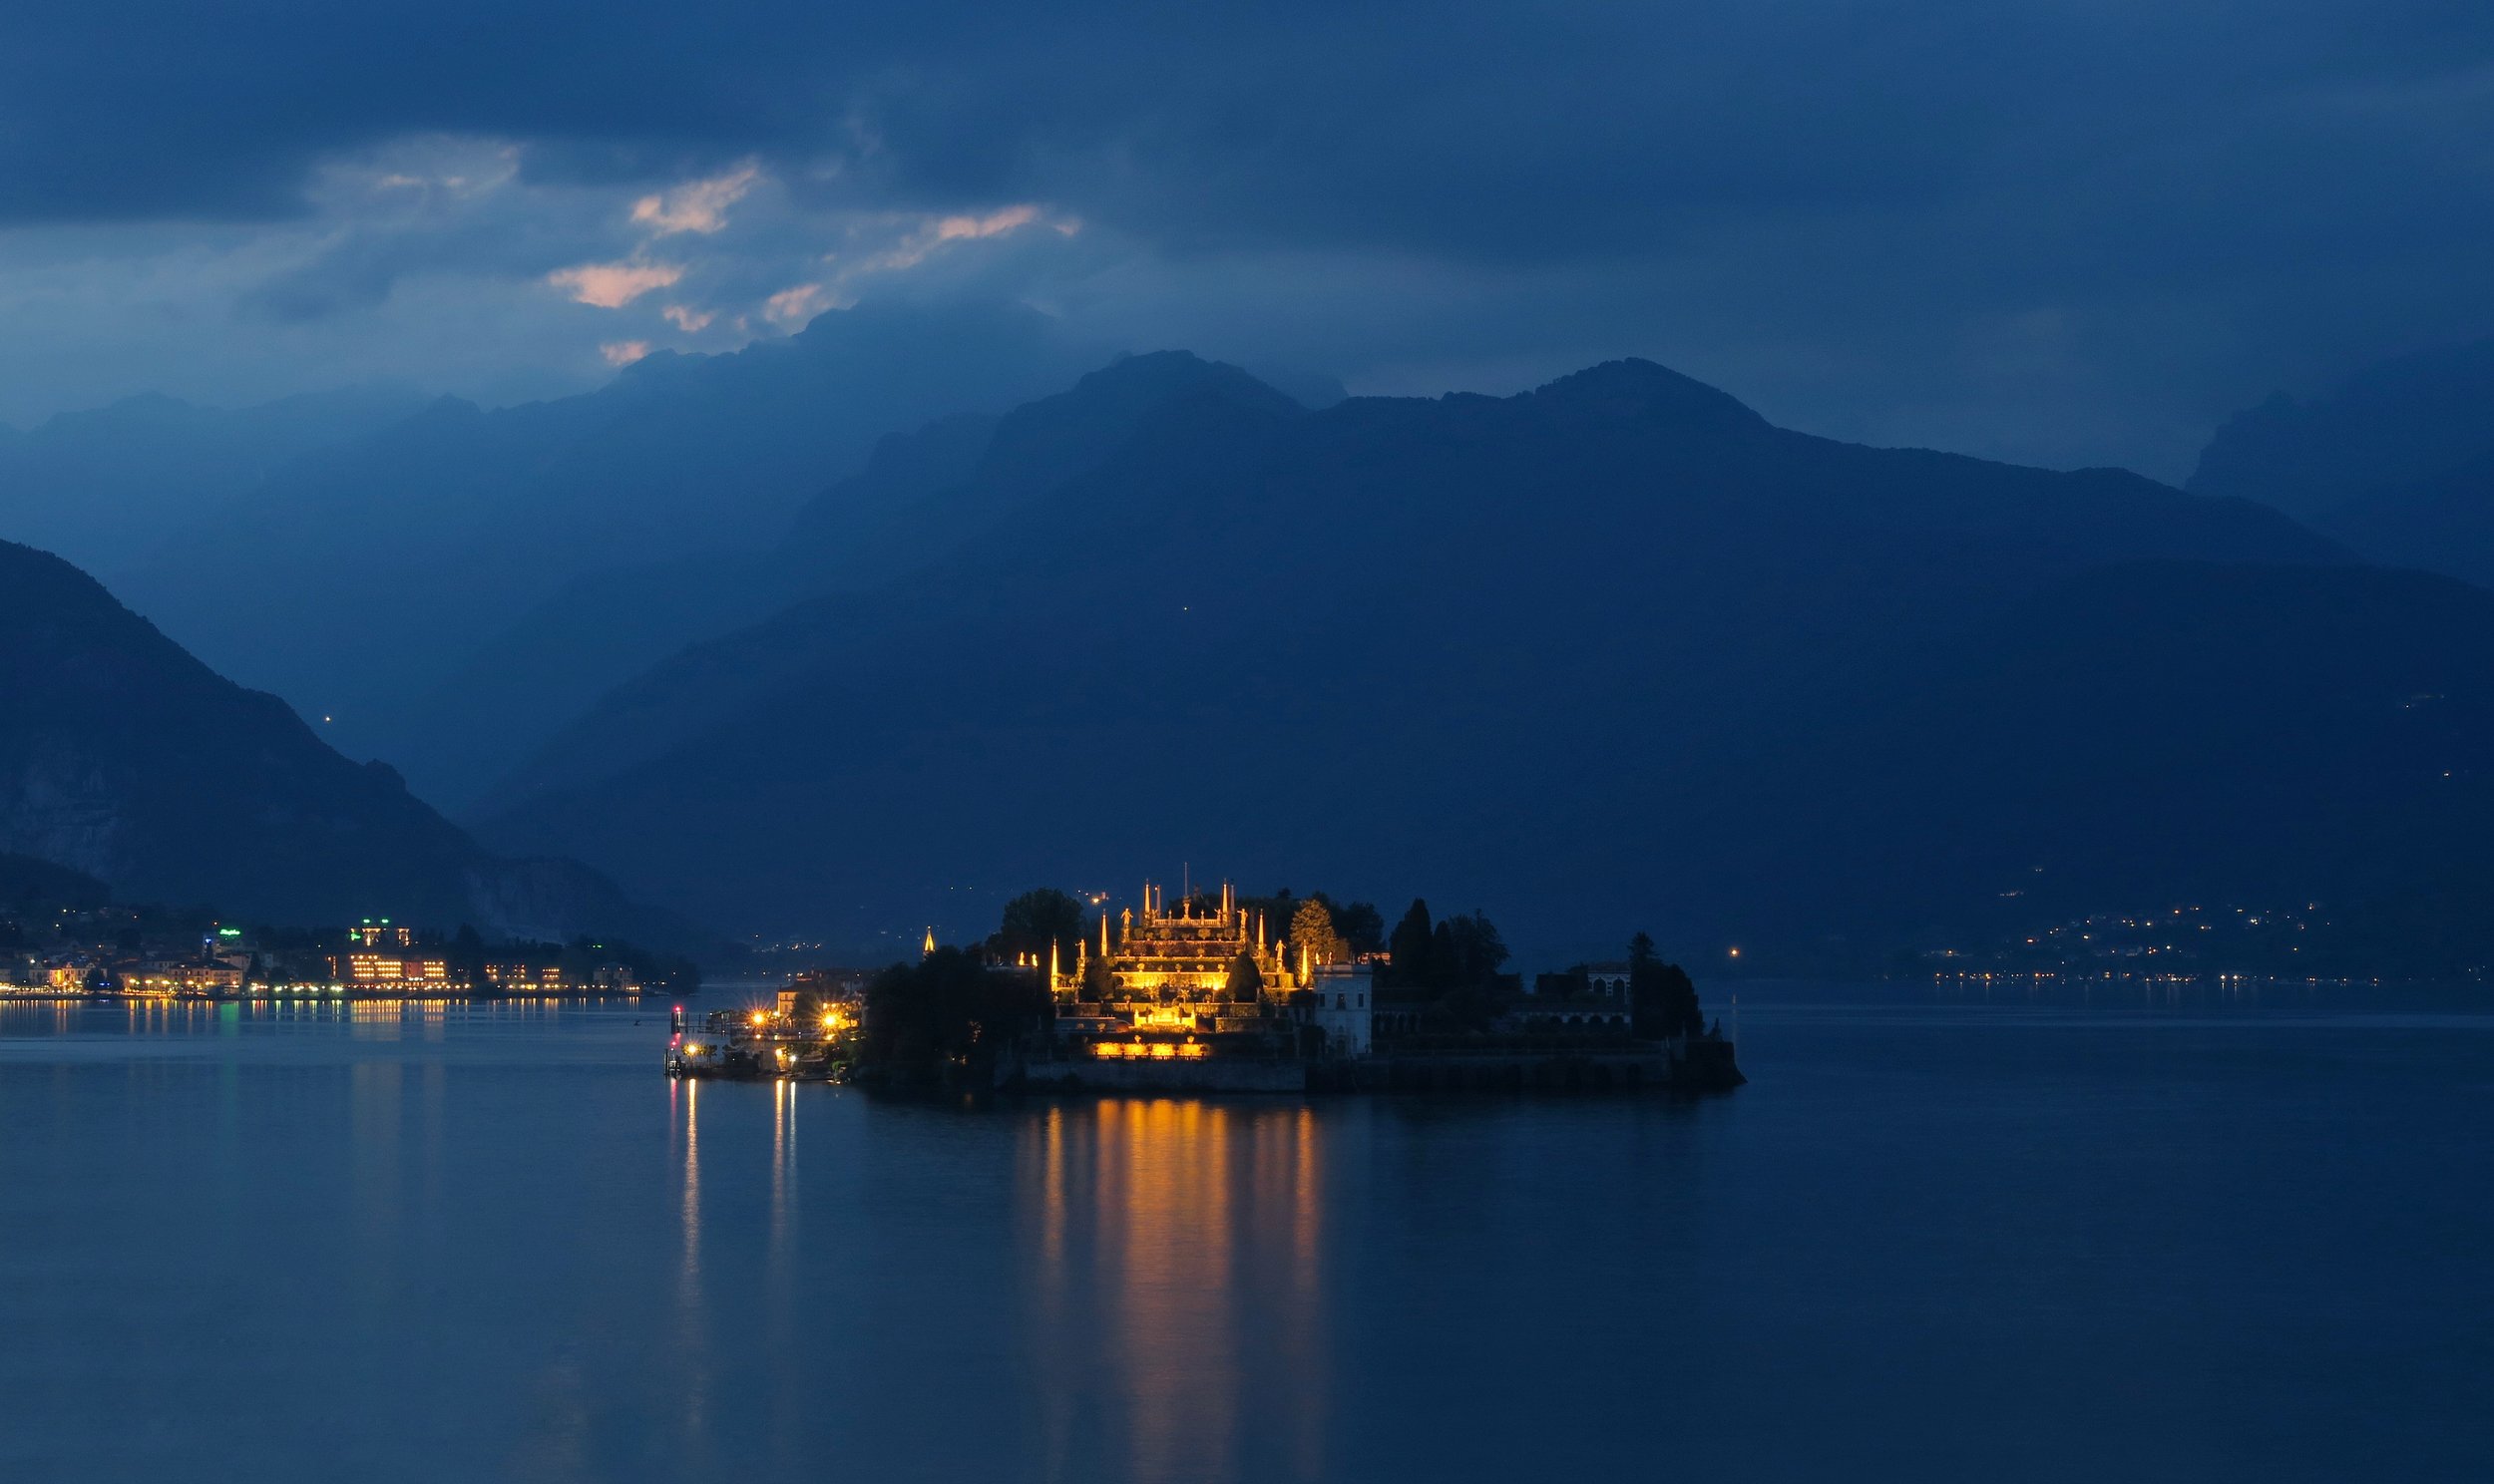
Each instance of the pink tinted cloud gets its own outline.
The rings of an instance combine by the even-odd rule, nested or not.
[[[817,282],[797,285],[769,296],[765,305],[765,316],[773,322],[786,327],[802,323],[832,305],[831,295],[824,284]]]
[[[626,366],[646,356],[651,351],[650,343],[644,339],[602,343],[600,347],[601,354],[609,365],[618,367]]]
[[[663,307],[661,311],[662,316],[680,331],[687,334],[696,334],[711,324],[716,318],[715,311],[699,310],[680,304],[671,304]]]
[[[655,289],[670,286],[680,279],[684,270],[681,265],[622,262],[601,264],[582,264],[549,273],[547,281],[553,286],[569,290],[577,302],[604,308],[620,308]]]
[[[1007,233],[1038,219],[1040,213],[1038,204],[1024,203],[1006,207],[984,216],[959,215],[942,218],[937,224],[935,234],[938,240],[978,239]]]
[[[726,208],[745,195],[760,177],[758,167],[749,162],[723,175],[686,184],[670,191],[645,196],[633,203],[631,221],[650,227],[656,236],[679,232],[716,233],[727,225]]]

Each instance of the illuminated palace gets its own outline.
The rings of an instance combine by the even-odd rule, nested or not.
[[[1302,1025],[1324,1028],[1337,1054],[1367,1052],[1370,988],[1367,970],[1315,962],[1304,947],[1294,955],[1273,937],[1261,915],[1243,909],[1226,883],[1208,911],[1183,898],[1178,912],[1168,912],[1160,888],[1146,884],[1139,916],[1129,908],[1112,921],[1103,915],[1097,944],[1083,943],[1070,966],[1053,953],[1049,971],[1060,1036],[1088,1042],[1096,1058],[1190,1059],[1265,1052],[1292,1042]],[[1333,1013],[1333,998],[1343,1000],[1341,1014]]]
[[[1172,914],[1158,886],[1144,886],[1140,916],[1129,908],[1114,919],[1100,917],[1100,943],[1084,942],[1070,966],[1059,954],[1047,967],[1057,1003],[1057,1033],[1086,1043],[1102,1061],[1133,1056],[1177,1061],[1274,1049],[1296,1031],[1289,998],[1318,974],[1303,949],[1296,966],[1257,913],[1242,909],[1231,886],[1223,886],[1219,904],[1203,912],[1187,900]]]

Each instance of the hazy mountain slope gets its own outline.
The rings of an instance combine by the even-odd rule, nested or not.
[[[2086,564],[2146,558],[2334,562],[2339,550],[2263,507],[2191,498],[2124,473],[2050,474],[1926,452],[1863,449],[1775,429],[1726,395],[1643,362],[1601,366],[1519,398],[1359,399],[1321,413],[1212,395],[1161,408],[1111,459],[1023,507],[941,566],[885,590],[824,598],[691,652],[615,695],[535,771],[536,795],[496,818],[489,839],[578,850],[633,881],[759,928],[803,927],[860,942],[938,905],[1037,881],[1097,883],[1184,858],[1250,881],[1337,882],[1361,891],[1423,890],[1443,906],[1497,905],[1545,938],[1610,931],[1629,918],[1688,930],[1727,920],[1715,845],[1688,836],[1764,745],[1873,698],[1918,655]],[[662,751],[630,755],[595,745],[673,718],[695,721]]]
[[[428,756],[466,752],[467,766],[444,779],[448,797],[462,801],[488,780],[482,765],[498,760],[496,775],[510,774],[606,692],[646,668],[670,669],[674,654],[812,596],[879,587],[950,559],[960,547],[1074,476],[1107,460],[1157,411],[1189,397],[1222,397],[1293,416],[1299,405],[1238,369],[1177,351],[1121,358],[1067,389],[996,417],[963,414],[881,441],[864,469],[809,501],[780,547],[765,556],[680,561],[663,568],[585,579],[492,645],[443,695],[445,716],[473,707],[507,724],[430,750]],[[590,751],[616,759],[647,757],[764,678],[758,674],[720,689],[705,682],[697,706],[674,696],[622,731],[603,721],[553,748],[570,757]],[[525,770],[502,780],[480,808],[516,796],[531,786]],[[696,670],[705,663],[696,651],[679,662]],[[710,679],[728,683],[738,671],[713,671]]]
[[[280,700],[221,679],[64,560],[12,543],[0,549],[0,849],[95,876],[126,900],[213,906],[231,915],[298,923],[333,923],[367,915],[546,936],[595,929],[673,938],[672,921],[634,911],[607,881],[569,862],[499,860],[410,795],[388,767],[350,763],[322,743]]]
[[[82,872],[24,855],[0,852],[0,913],[13,911],[49,914],[65,907],[92,908],[110,901],[110,891],[103,883]]]
[[[128,577],[128,599],[222,671],[285,696],[308,716],[334,716],[323,735],[355,754],[416,755],[440,727],[480,725],[477,717],[440,718],[431,705],[437,690],[487,643],[579,575],[769,546],[802,502],[857,466],[880,435],[962,409],[1002,408],[1062,384],[1105,357],[1024,308],[920,309],[864,306],[823,315],[799,335],[719,357],[649,356],[594,394],[490,412],[450,400],[364,439],[296,462],[183,538],[177,554]]]
[[[2486,447],[2464,462],[2413,483],[2372,490],[2322,515],[2314,524],[2377,561],[2443,572],[2494,587],[2494,438]],[[2489,421],[2494,421],[2494,403],[2485,410]]]
[[[2304,960],[2313,972],[2444,972],[2494,957],[2494,593],[2439,576],[2367,567],[2126,563],[2075,572],[1899,664],[1845,704],[1790,718],[1726,775],[1709,812],[1691,825],[1713,860],[1735,939],[1813,930],[1826,945],[1889,935],[1930,945],[1968,942],[2104,911],[2160,913],[2175,907],[2327,908],[2344,961]]]
[[[202,407],[157,394],[129,398],[105,407],[55,416],[27,433],[0,432],[0,537],[60,553],[90,570],[120,572],[158,554],[175,534],[302,454],[367,434],[418,411],[426,399],[410,390],[361,386],[231,410]]]
[[[2263,500],[2304,518],[2372,559],[2436,570],[2482,582],[2494,581],[2494,341],[2483,341],[2393,360],[2365,370],[2324,394],[2302,403],[2282,394],[2233,418],[2213,437],[2189,486],[2193,492]]]

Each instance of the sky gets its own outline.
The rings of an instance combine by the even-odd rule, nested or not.
[[[2473,0],[1555,0],[1549,3],[844,4],[774,0],[710,7],[639,0],[14,0],[0,57],[0,420],[17,425],[148,390],[223,405],[376,380],[498,403],[587,389],[648,349],[728,350],[864,298],[1013,297],[1063,316],[1109,342],[1334,375],[1359,393],[1512,392],[1597,360],[1641,354],[1722,386],[1783,424],[1867,442],[1927,445],[2058,467],[2116,463],[2178,481],[2221,418],[2279,388],[2306,394],[2377,358],[2494,333],[2494,8]]]

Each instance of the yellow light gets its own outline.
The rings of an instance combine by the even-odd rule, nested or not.
[[[685,1055],[699,1055],[702,1049],[698,1043],[687,1043],[683,1048]]]
[[[1150,1048],[1150,1055],[1156,1059],[1166,1059],[1175,1057],[1177,1047],[1167,1043],[1157,1043]]]

